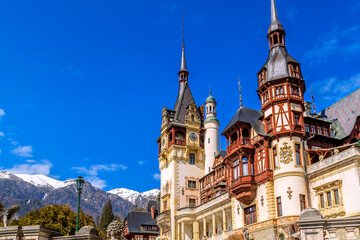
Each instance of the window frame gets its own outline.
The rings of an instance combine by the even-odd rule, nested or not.
[[[188,187],[188,188],[192,189],[196,189],[196,181],[194,180],[188,180],[188,185],[187,183]]]
[[[278,217],[282,217],[283,216],[282,205],[281,196],[280,196],[276,198],[277,214]]]
[[[189,153],[189,164],[194,165],[195,165],[195,161],[196,163],[195,158],[195,154],[193,153]]]
[[[299,194],[300,205],[300,209],[302,212],[305,208],[306,210],[306,198],[305,194]]]
[[[196,198],[189,198],[188,201],[188,206],[191,207],[196,207]],[[192,200],[194,201],[193,206],[191,205],[193,204],[189,202]]]
[[[295,156],[296,164],[298,165],[302,165],[301,154],[301,145],[299,143],[295,143],[295,147],[294,145],[295,151]],[[297,148],[298,146],[298,150]]]
[[[246,208],[244,208],[244,224],[247,225],[253,224],[257,222],[257,212],[256,205],[252,205],[254,206],[250,206]]]
[[[277,169],[279,167],[278,156],[277,145],[276,145],[272,148],[272,152],[274,167],[274,169]]]

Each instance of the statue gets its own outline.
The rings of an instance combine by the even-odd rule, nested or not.
[[[0,200],[0,220],[2,220],[4,224],[4,227],[7,227],[8,225],[14,217],[15,217],[19,210],[19,206],[18,205],[14,205],[6,209],[5,209],[4,205],[3,205]]]
[[[249,240],[249,233],[247,228],[245,228],[247,227],[243,228],[243,235],[245,240]]]

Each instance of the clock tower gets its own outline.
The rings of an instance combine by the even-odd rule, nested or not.
[[[161,172],[160,214],[157,219],[157,222],[160,227],[160,236],[170,239],[176,239],[175,234],[180,230],[175,228],[178,224],[176,218],[178,210],[187,207],[194,207],[200,205],[200,188],[199,179],[203,177],[204,173],[205,156],[204,143],[204,106],[197,106],[191,92],[188,79],[189,73],[187,69],[185,57],[185,47],[183,43],[182,50],[181,65],[179,73],[179,87],[177,99],[173,111],[165,107],[162,111],[162,117],[161,134],[157,141],[159,145],[159,168]]]

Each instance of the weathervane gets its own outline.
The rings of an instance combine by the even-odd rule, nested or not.
[[[316,107],[314,99],[314,95],[313,92],[312,87],[311,85],[311,90],[312,102],[313,106],[314,114],[316,114]]]
[[[238,81],[239,91],[239,95],[240,109],[242,106],[242,100],[241,85],[241,80],[239,76],[239,83]]]

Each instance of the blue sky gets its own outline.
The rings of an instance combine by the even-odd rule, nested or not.
[[[163,107],[173,108],[177,97],[182,35],[182,14],[185,13],[185,36],[189,83],[197,104],[201,106],[208,95],[209,84],[218,103],[218,116],[223,129],[238,107],[238,76],[242,78],[243,105],[259,110],[260,106],[256,92],[257,82],[256,74],[265,62],[268,55],[267,29],[270,23],[270,0],[237,1],[189,0],[136,0],[132,1],[58,0],[51,1],[0,0],[0,162],[1,168],[23,173],[34,174],[39,173],[64,180],[82,175],[97,186],[106,190],[122,187],[143,191],[159,187],[156,137],[160,135],[161,111]],[[313,87],[317,109],[321,110],[360,87],[360,4],[358,0],[347,0],[343,1],[277,0],[278,14],[287,34],[286,42],[289,53],[302,64],[302,71],[307,85],[306,100],[310,100],[310,86]]]

